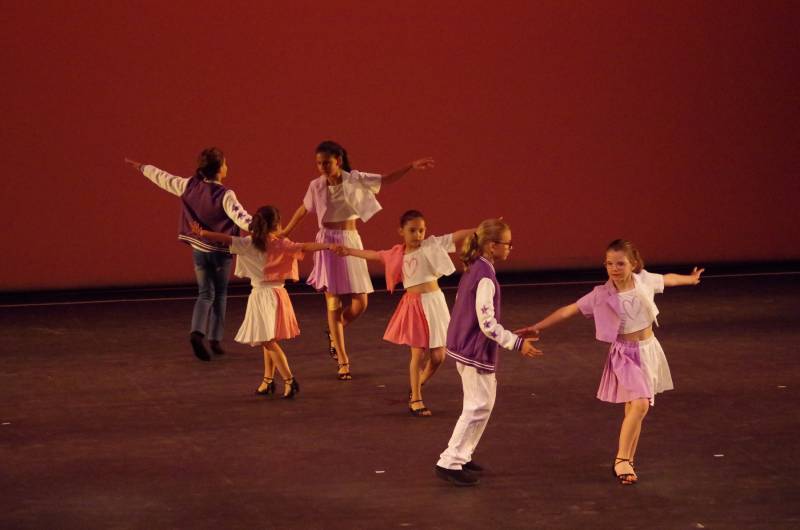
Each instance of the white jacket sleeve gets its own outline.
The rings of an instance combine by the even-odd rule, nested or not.
[[[243,230],[248,231],[252,218],[240,203],[239,203],[233,190],[228,190],[223,197],[223,208],[230,219],[234,221],[237,226]]]
[[[493,300],[495,293],[495,287],[493,282],[488,278],[484,278],[479,281],[476,293],[476,297],[475,308],[478,321],[482,331],[487,337],[495,341],[501,346],[510,350],[521,350],[523,339],[503,327],[495,318],[495,309],[493,305]]]
[[[185,192],[187,185],[189,179],[172,175],[163,170],[151,165],[143,165],[141,168],[142,173],[151,181],[161,188],[177,196],[181,196]]]

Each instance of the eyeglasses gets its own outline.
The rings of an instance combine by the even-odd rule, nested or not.
[[[495,240],[493,241],[497,244],[508,245],[509,250],[512,250],[513,246],[513,245],[512,241],[503,241]]]

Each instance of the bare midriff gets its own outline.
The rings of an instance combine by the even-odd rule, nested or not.
[[[323,222],[323,227],[330,229],[339,230],[356,230],[356,221],[359,219],[353,219],[349,220],[332,222]]]
[[[437,280],[431,280],[431,281],[416,285],[406,288],[406,292],[420,294],[434,292],[440,290]]]
[[[631,333],[619,334],[618,337],[619,340],[630,341],[640,341],[645,340],[653,336],[652,326],[648,326],[648,327]]]

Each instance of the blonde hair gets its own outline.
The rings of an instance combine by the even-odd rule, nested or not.
[[[623,239],[616,239],[609,244],[606,250],[606,254],[610,251],[620,251],[625,253],[632,265],[634,274],[641,272],[644,267],[644,262],[637,247],[630,241]]]
[[[484,220],[480,223],[476,231],[474,232],[464,240],[459,257],[464,265],[465,271],[475,261],[481,256],[484,246],[489,242],[500,240],[504,231],[510,230],[510,226],[506,222],[501,219],[492,218]]]

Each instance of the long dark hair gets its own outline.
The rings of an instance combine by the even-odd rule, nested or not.
[[[202,151],[198,157],[197,166],[198,166],[195,175],[199,178],[204,178],[212,180],[217,180],[217,176],[224,162],[225,158],[223,152],[219,149],[215,147],[210,147]]]
[[[249,227],[252,237],[253,246],[262,252],[266,252],[266,244],[267,236],[278,228],[281,219],[279,210],[275,207],[269,205],[260,207],[253,217]]]
[[[349,172],[352,171],[346,150],[339,144],[330,140],[326,140],[319,144],[315,150],[315,154],[321,153],[341,159],[341,168],[345,171]]]

